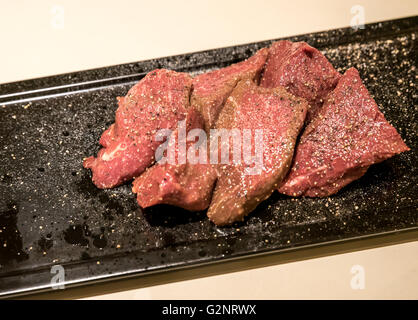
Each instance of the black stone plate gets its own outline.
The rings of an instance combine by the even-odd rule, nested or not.
[[[276,193],[261,205],[242,223],[229,227],[218,228],[208,221],[204,212],[190,213],[171,206],[160,206],[145,210],[139,209],[129,184],[110,190],[99,190],[92,184],[89,172],[82,167],[82,159],[99,151],[98,140],[103,130],[113,122],[117,96],[123,96],[133,84],[151,70],[164,67],[194,74],[225,66],[249,57],[258,49],[270,45],[269,41],[176,56],[0,85],[0,295],[6,296],[51,289],[52,267],[59,264],[65,269],[65,286],[132,276],[254,255],[414,229],[418,229],[417,192],[417,114],[416,67],[418,16],[366,25],[364,30],[340,29],[288,38],[294,41],[305,41],[323,51],[341,73],[349,67],[356,67],[387,118],[399,131],[412,150],[370,168],[365,176],[351,184],[336,195],[325,199],[293,199]]]

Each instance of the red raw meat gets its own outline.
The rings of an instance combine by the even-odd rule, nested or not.
[[[192,164],[188,159],[185,164],[179,162],[180,157],[187,157],[186,152],[196,141],[188,141],[186,145],[186,150],[178,149],[179,129],[172,133],[168,142],[168,149],[173,148],[177,164],[171,164],[167,163],[161,164],[157,162],[154,166],[150,167],[133,182],[133,192],[137,194],[137,200],[139,205],[144,208],[158,204],[168,204],[177,206],[192,211],[198,211],[206,209],[211,201],[212,193],[216,179],[216,171],[209,163],[209,157],[205,156],[207,164],[201,163]],[[199,112],[191,108],[186,119],[186,132],[188,133],[193,129],[201,129],[205,126],[203,119]]]
[[[220,112],[227,98],[240,80],[252,80],[258,83],[261,72],[265,64],[268,53],[268,48],[263,48],[250,58],[246,60],[218,70],[213,71],[196,76],[193,80],[193,91],[191,99],[191,103],[196,109],[200,111],[204,118],[206,129],[212,128],[215,123]]]
[[[297,146],[292,168],[278,192],[293,196],[322,197],[332,195],[349,183],[361,177],[370,165],[380,162],[402,152],[409,150],[394,127],[387,122],[377,105],[362,82],[357,69],[351,68],[342,76],[335,88],[326,99],[323,106],[315,118],[306,128]]]
[[[270,47],[265,69],[260,82],[261,86],[270,88],[279,86],[283,86],[291,93],[297,96],[305,98],[312,108],[308,111],[307,121],[310,121],[315,115],[321,106],[326,95],[335,88],[338,80],[341,76],[321,52],[304,42],[294,42],[284,40],[273,43]]]
[[[93,182],[100,188],[111,188],[130,180],[140,174],[154,162],[154,155],[156,148],[164,141],[156,141],[155,134],[160,129],[172,129],[177,126],[178,121],[183,120],[186,116],[192,84],[192,78],[187,74],[163,69],[159,69],[149,73],[140,81],[130,89],[126,97],[119,98],[119,106],[116,112],[115,122],[104,132],[99,143],[104,147],[99,151],[97,158],[91,157],[84,160],[83,164],[85,168],[90,168],[93,173]]]
[[[191,211],[197,211],[204,210],[209,206],[216,178],[216,171],[207,159],[207,164],[156,164],[148,169],[134,181],[133,191],[137,194],[137,200],[140,206],[144,208],[157,204],[169,204],[178,206]],[[210,129],[214,124],[227,98],[238,82],[244,78],[258,82],[260,75],[268,54],[268,49],[264,48],[258,51],[255,55],[244,61],[224,68],[199,75],[193,79],[193,90],[191,98],[191,105],[201,113],[202,117],[198,118],[195,112],[190,112],[187,124],[189,130],[196,128]],[[170,142],[175,143],[178,132],[175,132]],[[187,148],[193,143],[187,142]]]
[[[219,225],[225,225],[241,220],[261,202],[268,198],[281,182],[290,167],[297,137],[303,125],[308,107],[306,100],[295,96],[289,93],[282,87],[272,88],[263,88],[258,86],[251,81],[240,81],[227,101],[216,124],[216,129],[237,129],[244,135],[243,130],[250,129],[252,134],[251,155],[255,155],[256,147],[256,139],[255,130],[262,130],[262,162],[259,173],[253,174],[248,174],[245,169],[254,168],[254,164],[244,162],[242,158],[240,163],[233,163],[234,151],[231,146],[229,164],[217,165],[218,179],[207,214],[210,220]]]

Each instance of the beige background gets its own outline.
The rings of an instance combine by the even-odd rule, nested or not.
[[[366,23],[418,14],[418,0],[380,1],[301,1],[297,0],[275,1],[121,1],[16,1],[0,0],[0,83],[26,79],[183,53],[347,26],[352,18],[350,9],[357,4],[364,6]],[[39,298],[130,298],[137,299],[160,298],[236,299],[303,298],[418,298],[418,237],[416,233],[406,235],[381,237],[377,239],[357,241],[352,243],[256,258],[129,280],[62,291],[35,297]],[[350,285],[353,275],[350,271],[354,265],[363,266],[365,274],[365,289],[354,290]]]

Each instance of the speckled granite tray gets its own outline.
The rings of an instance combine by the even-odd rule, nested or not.
[[[82,168],[82,158],[98,151],[98,139],[101,133],[113,120],[116,107],[116,96],[125,95],[128,89],[148,71],[162,67],[194,73],[224,66],[248,57],[260,48],[269,45],[270,41],[158,59],[56,76],[0,85],[0,295],[10,295],[50,289],[52,265],[64,266],[66,286],[131,276],[264,253],[273,252],[418,228],[417,128],[416,54],[417,50],[418,16],[368,25],[364,30],[340,29],[289,38],[295,41],[303,40],[322,50],[340,72],[352,66],[358,68],[364,81],[388,119],[398,130],[412,150],[370,168],[366,175],[334,196],[323,199],[293,199],[276,193],[256,209],[244,222],[230,227],[218,228],[207,220],[204,213],[191,213],[169,206],[159,206],[143,211],[137,205],[129,184],[112,190],[99,190],[91,182],[89,172]]]

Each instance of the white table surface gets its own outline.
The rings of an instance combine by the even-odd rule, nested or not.
[[[349,10],[355,5],[363,5],[366,23],[414,15],[418,15],[418,0],[381,1],[377,0],[359,1],[246,1],[160,1],[83,1],[79,0],[11,1],[1,0],[0,5],[0,83],[8,82],[177,54],[348,26],[354,15]],[[39,298],[136,299],[206,299],[349,298],[397,298],[418,299],[418,238],[416,234],[359,241],[354,243],[244,260],[212,266],[74,289],[33,296]],[[364,272],[364,288],[353,289],[353,266],[359,266]]]

